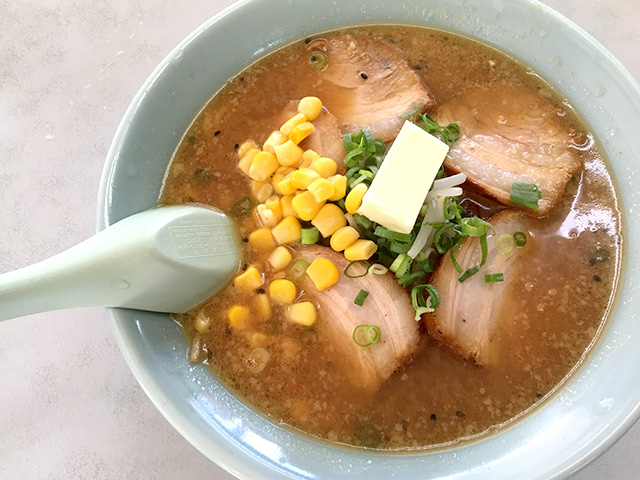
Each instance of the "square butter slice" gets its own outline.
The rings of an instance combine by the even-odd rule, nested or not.
[[[361,206],[358,212],[373,221],[391,230],[403,233],[410,233],[414,225],[427,194],[449,150],[447,145],[409,121],[405,121],[397,137],[392,145],[371,185],[363,198]]]

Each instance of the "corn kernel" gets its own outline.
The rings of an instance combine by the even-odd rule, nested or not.
[[[270,340],[268,336],[262,333],[258,332],[252,332],[249,337],[249,342],[252,348],[264,348],[269,344]]]
[[[278,186],[277,191],[284,195],[290,195],[296,192],[297,190],[293,183],[293,172],[286,175],[283,179],[278,182]]]
[[[331,248],[336,252],[340,252],[344,250],[348,247],[352,245],[355,241],[359,239],[359,232],[354,228],[350,226],[344,226],[338,230],[331,236],[330,243]]]
[[[246,152],[246,154],[241,157],[238,163],[239,168],[248,176],[251,165],[256,154],[260,151],[256,148],[252,148]]]
[[[280,203],[282,215],[284,217],[290,216],[294,217],[296,216],[295,212],[292,207],[292,201],[294,197],[293,195],[285,195],[280,198]]]
[[[326,179],[331,183],[334,188],[334,195],[328,200],[333,201],[338,201],[342,199],[346,195],[347,180],[345,176],[341,175],[333,175]]]
[[[256,230],[250,233],[248,237],[248,243],[251,247],[260,252],[269,252],[273,250],[277,246],[274,237],[269,229],[263,227]]]
[[[280,190],[279,184],[285,177],[294,171],[292,168],[280,166],[273,175],[271,181],[273,188],[275,192],[281,195],[282,193],[281,188]]]
[[[249,170],[249,175],[253,180],[263,182],[267,180],[277,169],[280,166],[275,156],[268,152],[263,151],[256,154],[254,157]]]
[[[306,326],[310,326],[314,324],[317,317],[316,307],[312,302],[304,301],[287,306],[285,310],[285,316],[289,321]]]
[[[289,135],[289,140],[290,140],[297,145],[298,144],[314,132],[315,128],[313,124],[309,122],[305,122],[295,127]]]
[[[266,293],[257,293],[254,297],[254,302],[255,309],[257,313],[257,317],[262,320],[265,320],[271,317],[272,312],[271,307],[271,303],[269,297]]]
[[[249,140],[244,142],[238,147],[237,153],[239,158],[243,158],[250,150],[254,149],[258,149],[258,145],[254,142]]]
[[[246,293],[250,293],[259,288],[265,283],[262,276],[258,269],[253,266],[249,266],[243,273],[239,275],[235,278],[233,283],[235,287],[242,291]]]
[[[271,228],[275,226],[282,218],[280,207],[278,202],[278,207],[277,211],[273,211],[265,204],[261,204],[256,207],[256,212],[258,216],[260,222],[263,226]]]
[[[320,115],[322,108],[322,103],[320,99],[312,96],[308,96],[301,99],[298,105],[298,111],[306,116],[308,121],[313,121]]]
[[[367,187],[364,183],[360,183],[353,188],[346,197],[345,202],[345,207],[348,213],[353,214],[359,209],[362,203],[362,199],[364,195],[367,191]]]
[[[280,129],[281,133],[287,136],[293,131],[295,127],[307,121],[307,117],[301,113],[297,113],[283,124]]]
[[[320,174],[323,178],[327,178],[331,176],[336,174],[337,170],[337,163],[333,160],[329,158],[325,157],[321,157],[312,161],[310,168]]]
[[[297,295],[295,284],[289,280],[285,279],[276,279],[271,282],[269,286],[269,293],[271,301],[277,304],[286,305],[293,303]]]
[[[279,246],[273,251],[269,257],[268,261],[272,268],[278,271],[282,270],[288,266],[292,260],[292,256],[290,251],[284,246]]]
[[[299,168],[309,168],[313,161],[321,157],[317,152],[310,149],[304,152],[299,162],[296,166]]]
[[[303,150],[295,143],[291,140],[288,140],[282,144],[275,147],[275,154],[277,158],[280,165],[287,166],[292,166],[298,163],[302,156]]]
[[[320,232],[324,238],[330,237],[332,235],[338,230],[346,226],[347,222],[346,218],[342,210],[336,204],[325,204],[320,210],[311,222]]]
[[[292,207],[298,218],[305,221],[310,221],[315,217],[323,206],[325,202],[316,202],[314,195],[307,191],[305,191],[293,197],[292,203]]]
[[[206,333],[212,329],[213,323],[210,316],[205,315],[204,310],[200,310],[194,320],[194,327],[197,332],[202,334]]]
[[[250,310],[247,306],[235,305],[230,307],[228,311],[228,317],[229,323],[232,328],[241,329],[245,328],[250,318]]]
[[[322,177],[317,172],[308,168],[303,168],[297,170],[293,172],[292,177],[292,182],[295,187],[302,190],[306,190],[311,183],[315,180]]]
[[[327,180],[323,178],[320,178],[311,183],[308,187],[308,191],[313,195],[317,202],[323,202],[327,200],[333,196],[335,192],[333,185]]]
[[[362,260],[366,260],[370,258],[377,250],[377,246],[373,241],[360,239],[357,240],[351,245],[344,250],[344,255],[347,260],[351,261]]]
[[[273,131],[264,143],[262,149],[272,154],[275,154],[275,148],[280,145],[284,144],[288,140],[287,135],[285,135],[279,131]]]
[[[299,240],[301,236],[301,226],[299,222],[295,217],[287,216],[276,225],[271,231],[273,236],[278,244],[282,245],[295,242]]]
[[[271,196],[273,192],[273,188],[271,184],[266,182],[262,182],[252,181],[251,189],[253,195],[259,202],[263,202],[267,200]]]
[[[338,270],[335,264],[326,258],[318,257],[308,266],[306,273],[311,279],[318,290],[321,291],[325,290],[338,282],[339,276]]]

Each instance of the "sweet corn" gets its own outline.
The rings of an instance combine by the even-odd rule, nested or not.
[[[284,144],[288,140],[287,135],[285,135],[279,131],[273,131],[264,143],[262,149],[270,153],[275,154],[275,148],[278,146]]]
[[[272,302],[282,305],[287,305],[293,303],[297,295],[295,284],[289,280],[285,279],[276,279],[271,282],[269,286],[269,295]]]
[[[302,190],[306,190],[311,183],[316,179],[321,178],[320,174],[315,171],[308,168],[302,168],[293,172],[292,177],[292,182],[295,187]]]
[[[266,200],[264,204],[271,210],[275,212],[278,216],[282,217],[282,211],[280,205],[280,197],[276,195],[273,195]]]
[[[304,152],[298,164],[297,163],[297,168],[309,168],[312,162],[321,157],[318,153],[310,149]]]
[[[345,207],[348,213],[352,214],[356,212],[360,207],[362,203],[362,199],[364,195],[367,191],[367,187],[364,183],[360,183],[353,188],[346,197],[345,202]]]
[[[276,242],[280,245],[282,245],[295,242],[299,240],[301,236],[301,226],[298,220],[292,216],[287,216],[274,227],[271,232]]]
[[[249,140],[244,142],[239,146],[239,147],[237,151],[238,157],[241,158],[245,156],[250,150],[254,149],[258,149],[258,145],[254,142]]]
[[[279,184],[285,177],[294,171],[292,168],[281,166],[276,171],[271,179],[274,191],[279,194],[283,194],[280,189]]]
[[[298,145],[291,140],[288,140],[282,144],[275,147],[275,154],[280,165],[285,166],[291,166],[297,164],[302,157],[303,151]]]
[[[350,226],[344,226],[338,230],[331,236],[330,243],[331,248],[336,252],[340,252],[352,245],[355,241],[359,239],[359,232],[354,228]]]
[[[292,201],[294,197],[293,195],[285,195],[280,198],[280,203],[282,215],[284,217],[291,216],[295,217],[296,216],[295,212],[292,207]]]
[[[262,182],[252,181],[251,189],[253,195],[259,202],[263,202],[267,200],[271,196],[273,192],[273,188],[271,184],[267,182]]]
[[[271,317],[272,312],[271,307],[271,303],[269,297],[266,293],[257,293],[254,297],[253,302],[258,319],[265,320]]]
[[[314,132],[315,128],[313,124],[309,122],[304,122],[294,128],[289,135],[289,139],[297,145],[298,144]]]
[[[298,105],[298,111],[306,116],[308,121],[313,121],[320,115],[322,108],[322,103],[320,99],[316,97],[310,96],[301,99]]]
[[[357,240],[351,245],[344,250],[344,255],[347,260],[351,261],[362,260],[366,260],[370,258],[377,250],[377,245],[373,241],[360,239]]]
[[[260,252],[269,252],[276,248],[276,241],[270,229],[262,227],[250,233],[248,237],[248,243],[251,247]]]
[[[324,238],[330,237],[332,235],[338,230],[346,226],[347,222],[346,218],[342,210],[336,204],[325,204],[320,210],[315,217],[311,220],[312,225],[316,227]]]
[[[291,195],[297,191],[297,187],[294,186],[293,181],[293,172],[284,177],[278,184],[278,190],[284,195]]]
[[[310,221],[315,217],[323,206],[325,202],[317,202],[313,194],[307,191],[305,191],[295,196],[292,201],[292,207],[298,218],[305,221]]]
[[[335,264],[329,260],[323,257],[318,257],[308,266],[306,273],[311,279],[318,290],[321,291],[325,290],[337,283],[339,276],[338,270]]]
[[[284,246],[279,246],[273,251],[269,257],[268,261],[272,268],[278,271],[282,270],[288,266],[292,260],[292,256],[290,251]]]
[[[272,210],[265,204],[261,204],[256,207],[256,212],[260,221],[263,226],[271,228],[275,226],[282,218],[280,206],[278,201],[278,206],[277,211]]]
[[[304,301],[287,306],[285,310],[285,316],[289,321],[306,326],[310,326],[314,324],[317,317],[316,307],[312,302]]]
[[[337,163],[333,160],[329,158],[325,157],[321,157],[312,161],[310,168],[320,174],[323,178],[327,178],[331,176],[336,174],[337,168]]]
[[[347,180],[345,176],[341,175],[333,175],[326,179],[333,185],[334,189],[334,195],[328,200],[333,201],[338,201],[342,199],[346,195]]]
[[[245,328],[250,318],[251,313],[249,307],[239,305],[235,305],[230,307],[228,311],[228,317],[229,323],[232,328],[241,329]]]
[[[308,186],[308,191],[313,195],[317,202],[323,202],[327,200],[333,196],[335,192],[333,185],[327,180],[323,178],[319,178],[321,179],[317,179]]]
[[[245,153],[240,159],[238,163],[239,168],[248,176],[251,165],[256,154],[260,151],[256,148],[252,148]]]
[[[292,117],[285,122],[280,128],[281,133],[287,136],[293,131],[295,127],[307,121],[307,117],[301,113],[297,113]]]
[[[235,278],[233,283],[235,288],[239,289],[245,293],[250,293],[259,288],[264,284],[264,281],[261,273],[253,266],[249,266],[243,273],[239,275]]]
[[[254,157],[249,170],[249,175],[253,180],[263,182],[267,180],[277,169],[280,166],[275,156],[271,153],[263,151],[256,154]]]
[[[270,340],[268,336],[262,333],[258,332],[252,332],[249,337],[249,341],[252,348],[264,348],[269,344]]]

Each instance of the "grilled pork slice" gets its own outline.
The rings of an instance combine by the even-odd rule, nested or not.
[[[362,34],[344,34],[313,41],[306,47],[309,52],[320,52],[326,56],[326,66],[320,75],[322,81],[318,89],[320,97],[330,112],[337,117],[344,132],[356,133],[363,129],[368,129],[374,138],[380,138],[386,142],[393,140],[397,135],[404,121],[398,117],[424,103],[423,111],[435,108],[435,102],[416,74],[409,66],[400,50],[382,39]]]
[[[437,113],[437,119],[440,124],[455,122],[460,125],[462,135],[450,151],[445,163],[449,169],[467,174],[467,180],[483,192],[506,205],[513,205],[535,216],[545,216],[563,195],[568,181],[582,166],[576,151],[567,146],[570,140],[569,127],[565,126],[552,104],[537,94],[522,86],[501,86],[490,88],[480,88],[465,94],[440,107]],[[510,203],[511,186],[515,181],[534,184],[543,192],[538,211]]]
[[[432,336],[442,341],[459,355],[480,365],[491,364],[499,355],[499,339],[501,332],[508,330],[518,304],[512,299],[519,299],[522,292],[517,292],[516,281],[527,264],[525,257],[530,254],[534,242],[527,227],[532,220],[516,210],[504,210],[490,219],[497,233],[488,237],[488,254],[486,263],[477,274],[460,283],[458,273],[448,255],[444,255],[430,282],[439,290],[441,303],[434,313],[423,314],[422,318]],[[456,260],[464,269],[479,265],[481,260],[481,246],[478,238],[468,237],[455,253]],[[509,255],[498,250],[497,239],[502,234],[512,234],[519,231],[526,233],[528,238],[527,244],[523,247],[515,247]],[[491,273],[504,273],[504,282],[487,283],[483,275]]]
[[[319,292],[307,276],[301,284],[305,296],[319,305],[319,316],[315,326],[319,334],[331,339],[331,344],[335,347],[336,363],[343,366],[345,372],[351,379],[354,385],[368,392],[376,391],[381,383],[390,377],[392,373],[417,351],[419,340],[418,322],[414,319],[415,314],[409,296],[406,291],[399,286],[392,274],[348,278],[342,273],[349,262],[343,256],[326,247],[305,247],[298,250],[298,256],[310,262],[320,256],[330,259],[338,268],[340,275],[339,282],[325,291]],[[362,324],[378,326],[382,332],[379,344],[361,347],[353,339],[354,328]],[[370,293],[361,307],[353,303],[361,289]],[[355,267],[349,274],[363,273],[364,267],[360,271]]]

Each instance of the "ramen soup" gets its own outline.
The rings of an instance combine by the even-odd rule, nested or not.
[[[378,449],[420,449],[458,442],[490,433],[530,410],[553,392],[580,363],[596,339],[611,306],[620,258],[620,216],[610,173],[588,129],[566,101],[530,69],[488,46],[445,32],[414,27],[378,26],[325,33],[294,43],[258,61],[226,84],[202,111],[184,137],[167,174],[161,204],[199,203],[219,208],[234,221],[243,244],[243,261],[231,283],[201,306],[176,317],[190,339],[189,360],[206,363],[231,391],[275,422],[332,442]]]

